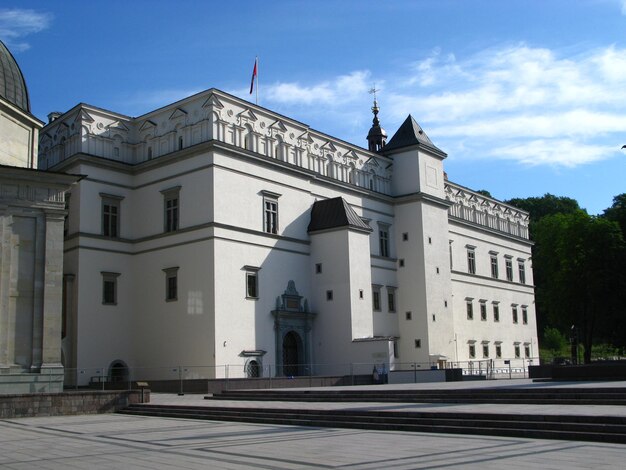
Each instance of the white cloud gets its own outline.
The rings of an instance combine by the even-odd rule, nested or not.
[[[49,27],[53,18],[52,14],[44,12],[40,12],[30,9],[0,9],[0,38],[14,51],[22,51],[31,47],[27,42],[21,41],[22,38],[31,34],[39,32]]]
[[[267,86],[263,91],[265,98],[275,103],[282,104],[288,104],[309,105],[320,104],[334,106],[338,106],[354,100],[363,95],[371,87],[371,83],[369,83],[370,73],[366,71],[356,71],[347,75],[343,75],[331,80],[308,86],[304,86],[298,83],[277,83]]]
[[[392,75],[374,78],[368,70],[359,70],[329,79],[305,83],[280,82],[265,86],[261,91],[262,104],[288,115],[297,115],[306,122],[323,131],[330,128],[347,140],[364,145],[364,134],[369,129],[371,98],[367,93],[375,80],[380,92],[381,121],[391,135],[408,114],[412,114],[420,123],[435,144],[457,159],[500,158],[514,160],[524,164],[572,167],[612,158],[618,154],[618,142],[625,140],[626,120],[626,48],[611,46],[564,56],[550,49],[534,47],[522,43],[487,49],[463,59],[436,48],[423,58],[409,62],[405,69]],[[237,95],[250,99],[247,91],[241,90]]]
[[[508,145],[492,149],[488,155],[496,158],[509,159],[528,165],[541,165],[573,167],[602,160],[618,153],[617,147],[613,146],[590,145],[582,144],[569,140],[556,139],[552,140],[543,140],[539,139],[526,142],[518,142]]]

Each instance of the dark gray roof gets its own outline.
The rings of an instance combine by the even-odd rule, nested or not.
[[[27,89],[25,81],[20,69],[11,53],[6,47],[2,41],[0,41],[0,96],[14,105],[25,111],[30,113],[30,107]]]
[[[317,201],[314,204],[311,211],[311,219],[308,228],[308,233],[322,230],[343,227],[350,227],[371,232],[369,225],[363,221],[342,197],[335,198]]]
[[[424,144],[437,150],[441,151],[432,142],[420,126],[410,114],[404,122],[385,146],[382,151],[384,153],[388,151],[415,145]]]

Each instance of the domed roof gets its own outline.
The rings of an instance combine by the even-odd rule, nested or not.
[[[1,40],[0,42],[0,96],[11,103],[25,111],[30,113],[30,107],[27,88],[24,78],[18,65],[11,53]]]

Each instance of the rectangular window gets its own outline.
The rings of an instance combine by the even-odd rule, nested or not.
[[[266,199],[264,202],[264,230],[266,233],[277,234],[278,232],[278,205],[277,201],[273,200]]]
[[[376,311],[380,311],[381,309],[381,303],[380,292],[381,286],[375,285],[372,288],[373,310]]]
[[[514,352],[515,358],[520,358],[520,348],[519,344],[515,344],[514,347]]]
[[[393,287],[389,287],[388,285],[387,289],[388,305],[388,311],[392,313],[396,313],[395,298],[395,288]]]
[[[326,293],[326,297],[327,301],[332,301],[333,299],[333,290],[327,290]]]
[[[519,282],[523,284],[527,283],[526,282],[525,271],[525,264],[523,260],[518,260],[518,264]]]
[[[389,225],[380,223],[378,224],[379,232],[379,255],[383,257],[389,257]]]
[[[467,318],[469,320],[473,320],[473,305],[472,300],[466,300],[466,304]]]
[[[415,348],[421,348],[421,339],[415,339],[414,342]]]
[[[258,276],[260,268],[252,266],[244,266],[243,269],[245,271],[246,295],[246,299],[259,299],[258,280]]]
[[[513,282],[513,273],[512,260],[508,257],[506,260],[505,258],[506,275],[507,281]]]
[[[494,322],[498,322],[500,321],[499,314],[499,304],[497,303],[493,303],[493,312]]]
[[[467,250],[467,255],[468,273],[470,274],[474,274],[476,273],[475,252],[473,248]]]
[[[399,356],[398,351],[398,347],[397,340],[394,340],[393,343],[393,356],[394,358],[398,358]]]
[[[161,191],[164,198],[164,232],[172,232],[179,229],[179,207],[180,203],[179,200],[180,186]]]
[[[178,296],[178,292],[177,290],[178,286],[177,277],[178,267],[173,267],[171,268],[167,268],[163,270],[165,274],[165,297],[166,301],[176,301]]]
[[[411,311],[407,311],[406,313],[405,311],[405,316],[406,320],[411,320],[412,318],[412,313]]]
[[[514,324],[517,324],[518,322],[518,313],[517,306],[513,305],[512,308],[512,319]]]
[[[321,263],[317,263],[315,266],[316,274],[321,274],[322,272],[322,265]]]
[[[498,271],[498,262],[497,255],[495,254],[491,254],[490,256],[491,270],[491,277],[497,279],[499,274]]]
[[[482,346],[483,354],[483,358],[488,358],[489,356],[489,346],[487,344],[483,344]]]
[[[487,319],[487,310],[486,303],[483,301],[480,302],[480,307],[481,321],[486,321]]]
[[[496,358],[498,358],[498,359],[502,357],[502,349],[500,344],[496,344],[495,347]]]
[[[271,234],[278,234],[278,225],[279,221],[278,214],[278,198],[282,195],[269,191],[261,191],[263,198],[263,232]]]
[[[117,279],[120,275],[119,273],[107,272],[101,272],[102,278],[102,305],[117,305]]]
[[[531,354],[530,353],[530,346],[529,344],[525,344],[524,346],[525,356],[526,358],[530,358]]]
[[[119,238],[120,220],[120,205],[122,197],[100,193],[102,203],[101,207],[102,221],[102,235],[111,238]]]
[[[527,308],[526,306],[522,306],[521,310],[522,312],[522,323],[525,325],[529,324],[528,323],[528,315]]]
[[[469,357],[472,359],[476,357],[475,345],[474,344],[470,344],[469,347]]]

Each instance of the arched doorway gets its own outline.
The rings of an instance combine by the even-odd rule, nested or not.
[[[128,368],[124,362],[118,360],[113,362],[109,368],[109,378],[110,382],[115,383],[124,382],[128,380]]]
[[[288,376],[295,376],[299,375],[299,366],[301,363],[301,348],[302,342],[300,337],[295,331],[290,331],[283,337],[283,375]]]
[[[256,378],[260,377],[260,366],[258,362],[258,361],[253,359],[249,361],[246,368],[247,376],[247,377],[252,378]]]

